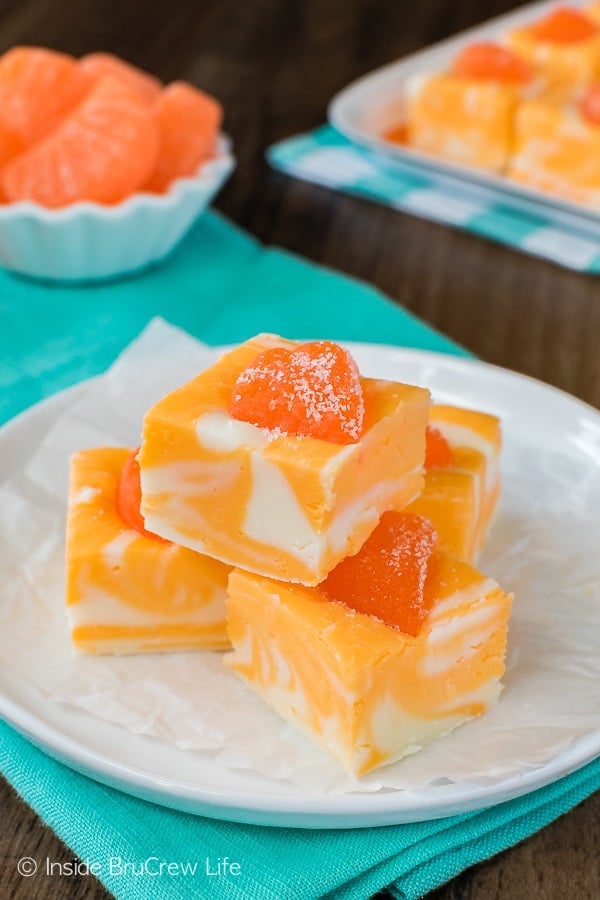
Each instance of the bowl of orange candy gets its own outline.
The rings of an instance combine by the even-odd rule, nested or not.
[[[222,109],[217,100],[184,80],[163,85],[157,78],[109,53],[93,53],[78,59],[44,47],[14,47],[0,56],[0,267],[35,278],[66,281],[91,281],[133,273],[160,261],[174,249],[215,196],[235,166],[229,139],[221,133]]]

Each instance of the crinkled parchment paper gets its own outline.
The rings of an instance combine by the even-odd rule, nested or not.
[[[71,653],[63,607],[64,577],[64,536],[68,457],[72,451],[89,446],[138,444],[143,413],[151,403],[213,362],[218,354],[162,320],[154,320],[105,375],[74,389],[65,410],[51,423],[39,445],[23,449],[23,455],[0,486],[0,666],[12,669],[35,685],[49,702],[62,702],[189,751],[209,754],[218,766],[245,769],[313,791],[378,790],[384,788],[421,788],[431,784],[498,781],[549,761],[578,738],[600,728],[600,461],[578,452],[561,453],[552,446],[522,446],[514,427],[505,436],[502,502],[481,567],[516,595],[511,623],[505,689],[498,704],[485,716],[413,756],[357,781],[344,774],[332,760],[286,725],[222,665],[222,654],[210,652],[162,656],[84,658]]]

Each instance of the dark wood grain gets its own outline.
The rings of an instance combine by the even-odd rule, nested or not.
[[[112,51],[168,80],[184,77],[218,96],[225,106],[227,131],[233,136],[239,168],[217,203],[222,211],[267,243],[276,244],[370,282],[487,361],[538,377],[600,407],[600,281],[519,254],[484,240],[286,178],[268,169],[263,152],[271,142],[322,123],[328,101],[338,89],[367,71],[514,6],[509,0],[468,1],[422,0],[417,4],[378,0],[248,0],[247,4],[225,0],[169,0],[107,0],[102,4],[86,0],[69,4],[55,0],[0,1],[0,52],[17,43],[45,44],[77,55],[99,49]],[[430,895],[430,900],[591,900],[600,896],[600,795],[596,795],[528,840],[493,859],[473,867]],[[0,896],[22,900],[58,897],[106,900],[109,896],[95,878],[20,877],[15,864],[23,856],[67,862],[74,856],[0,778]]]

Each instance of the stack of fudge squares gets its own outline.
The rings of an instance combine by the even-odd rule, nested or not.
[[[401,758],[486,711],[500,694],[512,597],[473,565],[485,541],[499,493],[500,427],[494,415],[434,404],[426,388],[361,376],[351,353],[331,341],[295,342],[264,333],[227,352],[217,363],[155,404],[144,417],[141,448],[97,448],[77,452],[71,459],[67,537],[67,611],[74,649],[85,654],[121,654],[228,649],[223,662],[272,707],[357,776]]]
[[[385,133],[389,140],[402,142],[419,151],[478,170],[508,177],[515,181],[577,203],[600,208],[600,1],[586,7],[556,6],[535,21],[506,33],[498,42],[486,41],[468,44],[456,55],[447,71],[415,74],[405,84],[406,107],[404,123],[396,124]]]

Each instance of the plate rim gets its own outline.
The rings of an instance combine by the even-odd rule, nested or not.
[[[266,794],[254,790],[216,788],[207,784],[194,784],[151,774],[140,767],[135,768],[66,735],[6,694],[0,669],[0,717],[53,758],[95,780],[129,794],[169,808],[239,823],[310,829],[372,827],[421,821],[464,813],[512,800],[552,783],[593,761],[600,753],[600,730],[574,738],[570,745],[547,762],[490,785],[475,783],[471,786],[452,783],[434,787],[435,797],[431,797],[432,788],[414,789],[386,789],[382,791],[302,796],[294,793]],[[600,422],[600,411],[584,401],[537,378],[476,359],[435,351],[369,342],[341,341],[346,347],[403,357],[409,362],[442,364],[458,370],[479,370],[520,383],[524,380]],[[0,428],[0,446],[6,439],[17,440],[19,432],[40,416],[51,414],[88,385],[102,376],[92,376],[44,398],[16,415]],[[89,718],[102,727],[104,720],[83,710],[77,710],[77,715]],[[159,740],[146,735],[136,735],[123,729],[133,740]],[[209,348],[218,353],[233,345],[221,345]],[[105,722],[110,728],[123,728],[115,723]]]

